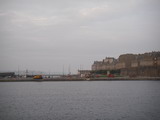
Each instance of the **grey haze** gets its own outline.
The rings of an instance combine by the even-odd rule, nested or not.
[[[159,25],[160,17],[160,0],[0,0],[0,67],[0,71],[13,71],[18,69],[25,70],[25,69],[32,70],[36,70],[48,72],[62,72],[62,68],[67,73],[69,65],[72,73],[76,73],[78,69],[89,69],[94,60],[101,60],[108,56],[117,58],[120,54],[129,53],[141,53],[155,51],[160,51],[160,23]]]

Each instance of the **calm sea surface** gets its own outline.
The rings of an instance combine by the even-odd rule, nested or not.
[[[0,120],[160,120],[160,81],[81,81],[77,82],[0,82]]]

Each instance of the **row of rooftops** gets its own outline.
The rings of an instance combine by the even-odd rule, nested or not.
[[[113,57],[107,57],[101,61],[94,61],[95,65],[96,64],[100,63],[98,64],[105,63],[111,63],[115,62],[122,61],[123,58],[128,59],[128,57],[132,57],[133,60],[143,60],[141,59],[146,60],[151,60],[156,59],[154,60],[159,59],[160,59],[160,52],[159,51],[157,52],[153,51],[155,52],[150,52],[142,54],[124,54],[120,55],[118,59],[117,59]]]

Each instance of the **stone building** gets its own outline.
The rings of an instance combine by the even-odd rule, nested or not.
[[[95,61],[93,65],[92,66],[92,70],[114,70],[115,69],[115,65],[117,60],[115,58],[111,57],[105,57],[107,58],[103,59],[103,61]]]
[[[120,55],[118,59],[113,58],[109,57],[108,57],[101,61],[95,61],[93,65],[92,64],[92,69],[93,71],[104,70],[110,71],[111,70],[120,70],[120,74],[124,76],[142,76],[159,77],[160,77],[160,52],[149,52],[151,53],[137,54],[126,54]]]

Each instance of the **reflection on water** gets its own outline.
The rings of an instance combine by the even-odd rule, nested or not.
[[[54,120],[101,120],[158,120],[160,117],[160,81],[80,81],[78,82],[8,82],[0,83],[0,120]]]

